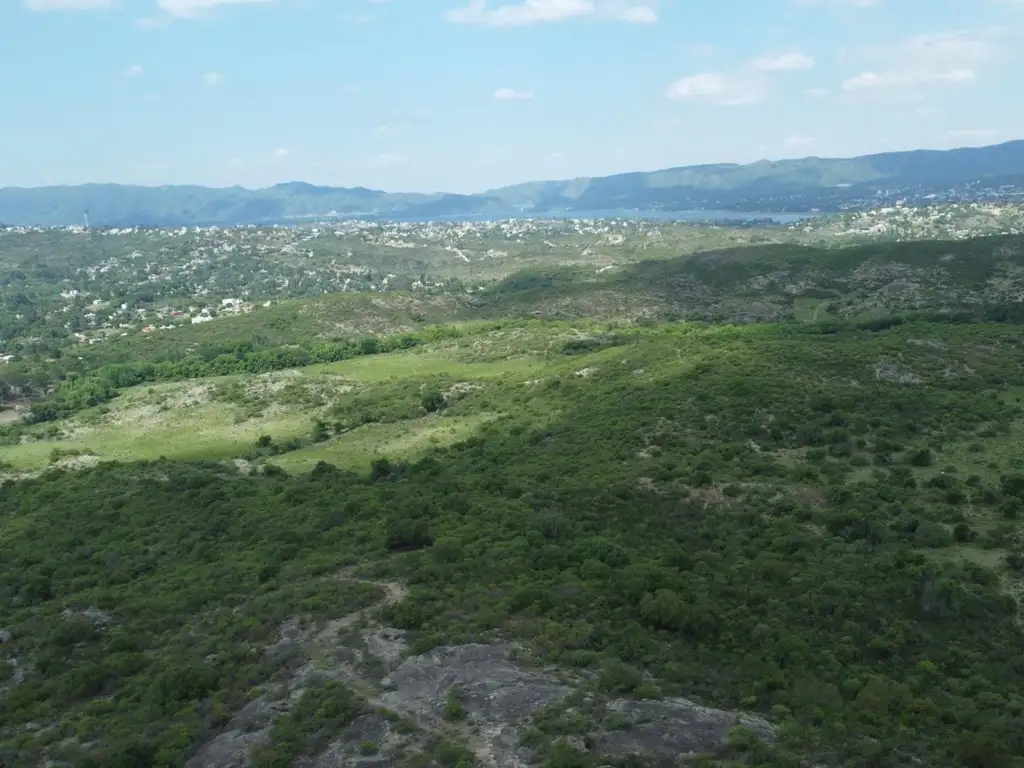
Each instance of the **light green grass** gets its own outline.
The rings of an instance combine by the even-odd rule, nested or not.
[[[0,446],[0,459],[19,471],[32,471],[46,468],[53,450],[89,452],[104,460],[135,461],[165,457],[195,460],[219,460],[239,455],[252,447],[260,435],[269,434],[277,440],[309,433],[312,417],[308,412],[284,412],[235,424],[238,409],[229,404],[215,403],[161,410],[157,406],[141,404],[128,398],[95,423],[76,419],[63,425],[68,436],[63,439],[37,441],[11,446]]]
[[[542,365],[543,361],[530,357],[519,357],[490,362],[460,362],[441,352],[407,352],[395,354],[368,356],[339,362],[313,366],[301,369],[304,375],[330,373],[363,382],[381,381],[392,378],[412,378],[446,374],[460,378],[492,378],[531,371]]]
[[[415,460],[433,448],[452,444],[469,437],[486,422],[497,417],[493,413],[455,417],[431,416],[405,422],[365,425],[326,442],[274,457],[270,461],[290,472],[310,471],[320,460],[339,467],[355,470],[365,470],[373,459],[383,457],[394,459]]]
[[[918,474],[929,476],[936,474],[938,470],[948,465],[955,466],[961,479],[974,473],[990,482],[996,481],[1003,473],[1019,471],[1024,465],[1024,422],[1018,421],[1011,426],[1010,434],[993,437],[980,437],[948,444],[941,451],[936,453],[932,467]],[[972,446],[980,447],[980,450],[972,449]],[[994,463],[996,468],[989,466]]]
[[[193,381],[161,383],[126,389],[105,408],[85,411],[57,424],[40,425],[31,431],[40,435],[56,426],[65,434],[61,439],[36,440],[16,445],[0,446],[0,461],[17,473],[34,472],[50,466],[53,451],[89,453],[103,460],[135,461],[164,457],[189,460],[222,460],[241,456],[253,449],[260,435],[268,435],[276,441],[308,435],[314,419],[321,415],[320,410],[308,405],[274,403],[274,395],[267,396],[268,408],[260,415],[245,414],[241,406],[221,400],[210,402],[210,392],[233,381],[260,381],[265,378],[234,375]],[[470,434],[491,415],[444,418],[432,417],[405,423],[367,425],[325,444],[315,445],[274,459],[275,463],[298,471],[322,460],[362,468],[376,455],[410,459],[426,451],[430,446],[454,442]],[[372,387],[374,383],[397,378],[418,378],[445,374],[461,380],[490,379],[530,372],[545,365],[536,357],[515,357],[493,362],[463,362],[451,359],[454,349],[404,352],[372,356],[296,370],[294,380],[329,385],[345,380]],[[270,383],[285,374],[279,371],[265,379]]]
[[[826,299],[801,297],[794,300],[794,305],[793,310],[795,319],[804,322],[816,322],[828,319],[830,316],[826,309],[827,305],[835,299]]]
[[[932,556],[952,561],[967,562],[988,568],[999,569],[1003,564],[1004,559],[1007,553],[1005,549],[987,549],[965,544],[958,544],[939,550],[921,550]]]

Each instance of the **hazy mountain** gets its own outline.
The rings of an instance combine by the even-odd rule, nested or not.
[[[889,195],[944,195],[967,197],[980,191],[1007,188],[1024,191],[1024,139],[986,147],[885,153],[851,158],[806,158],[738,164],[710,164],[592,178],[525,183],[472,195],[393,193],[363,188],[338,188],[291,182],[262,189],[173,186],[149,187],[109,184],[0,189],[0,221],[30,225],[81,224],[86,210],[93,226],[235,224],[296,220],[333,214],[349,216],[424,217],[504,213],[603,210],[630,208],[670,210],[707,209],[782,211],[828,210]]]
[[[873,196],[882,191],[917,190],[924,194],[935,194],[970,183],[983,182],[987,187],[1014,186],[1024,189],[1024,139],[986,147],[898,152],[844,158],[806,158],[738,164],[716,164],[680,167],[645,173],[628,173],[604,177],[528,183],[485,192],[517,205],[543,210],[576,209],[652,208],[665,210],[735,208],[748,204],[747,210],[804,210],[828,207],[843,200]]]

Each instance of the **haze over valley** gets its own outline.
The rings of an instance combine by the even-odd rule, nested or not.
[[[1024,139],[993,146],[939,151],[915,151],[842,159],[809,158],[743,165],[725,164],[674,168],[662,171],[560,181],[532,182],[470,195],[389,193],[363,188],[335,188],[292,182],[254,190],[237,187],[218,189],[190,186],[150,188],[109,184],[66,187],[0,188],[0,222],[25,225],[59,226],[83,223],[87,212],[94,226],[134,226],[227,225],[274,223],[331,217],[430,218],[537,216],[578,212],[629,210],[642,212],[721,211],[788,213],[849,210],[900,202],[907,203],[1024,199]]]
[[[892,0],[737,0],[713,5],[644,0],[356,0],[21,0],[0,6],[0,101],[5,119],[0,154],[0,767],[17,768],[1022,768],[1024,749],[1024,113],[1016,94],[1024,19],[1019,2],[923,5]]]

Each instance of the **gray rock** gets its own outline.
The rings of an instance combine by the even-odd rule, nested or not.
[[[303,761],[299,768],[388,768],[394,764],[391,746],[394,739],[389,722],[378,714],[366,714],[358,718],[345,729],[340,738],[332,743],[329,748],[314,760]],[[378,752],[371,755],[362,755],[361,746],[366,743],[372,743],[378,746]]]
[[[269,737],[269,728],[247,734],[237,730],[227,730],[202,746],[196,754],[186,762],[185,768],[250,768],[249,750],[254,746],[266,743]]]
[[[12,634],[8,630],[4,628],[0,628],[0,643],[7,643],[11,642],[13,638]]]
[[[537,711],[565,697],[572,688],[561,683],[552,672],[522,668],[507,658],[514,646],[470,644],[462,646],[438,648],[429,653],[407,659],[381,682],[387,690],[379,700],[383,706],[436,726],[442,722],[449,693],[456,686],[461,690],[460,700],[467,719],[475,729],[477,735],[471,747],[485,765],[518,766],[528,764],[519,743],[519,732]]]
[[[894,363],[882,361],[873,366],[876,379],[881,380],[905,384],[918,384],[923,383],[924,379],[919,375],[905,367]]]
[[[941,351],[945,349],[946,345],[938,341],[927,339],[907,339],[907,345],[921,346],[934,351]]]
[[[775,728],[766,721],[755,716],[704,707],[686,699],[672,698],[661,700],[616,700],[608,704],[608,709],[622,716],[629,724],[627,728],[604,732],[598,736],[595,751],[608,756],[648,755],[665,759],[712,752],[722,746],[730,729],[736,726],[744,726],[760,738],[769,741],[774,739]]]
[[[507,645],[470,644],[462,646],[438,648],[427,654],[409,658],[393,671],[384,686],[391,689],[380,697],[384,706],[431,720],[441,720],[449,692],[455,685],[462,689],[462,704],[470,718],[493,722],[512,723],[524,722],[537,710],[566,695],[571,688],[554,680],[552,674],[523,668],[507,659],[512,647]]]
[[[70,608],[65,608],[62,612],[62,616],[66,619],[78,619],[88,621],[98,627],[105,627],[113,623],[113,618],[107,613],[95,607],[90,607],[80,610],[74,610]]]
[[[230,724],[231,728],[249,732],[261,730],[270,727],[280,714],[289,708],[289,701],[271,701],[261,697],[249,702],[236,713]]]
[[[368,630],[363,633],[363,637],[368,653],[382,663],[388,671],[393,670],[400,660],[406,655],[408,648],[404,631],[390,628],[382,628],[378,630]]]

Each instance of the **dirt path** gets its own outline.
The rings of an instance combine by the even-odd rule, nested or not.
[[[379,580],[359,578],[351,575],[351,569],[346,569],[338,574],[337,578],[344,582],[370,585],[384,590],[384,596],[374,604],[331,621],[312,637],[311,657],[328,658],[330,648],[337,645],[339,634],[368,620],[374,612],[384,607],[398,603],[409,594],[408,586],[396,580]],[[426,733],[438,734],[466,745],[486,768],[500,768],[487,733],[481,733],[477,728],[465,722],[428,719],[406,712],[406,716],[411,718]],[[386,706],[380,698],[379,680],[361,674],[357,665],[343,664],[337,670],[354,689],[365,697],[369,704],[376,707]],[[379,633],[386,628],[378,621],[368,621],[362,636]]]
[[[815,307],[813,315],[811,322],[817,322],[819,319],[819,314],[822,309],[828,304],[830,300],[824,300]]]
[[[385,594],[381,600],[369,606],[328,622],[323,629],[314,636],[314,641],[323,641],[359,623],[373,612],[383,607],[398,603],[406,597],[409,591],[407,587],[399,581],[391,580],[376,580],[357,578],[349,576],[344,571],[336,577],[341,581],[373,586],[383,589]]]

